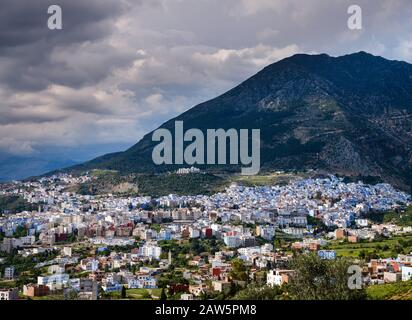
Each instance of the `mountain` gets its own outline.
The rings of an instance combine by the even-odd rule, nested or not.
[[[316,169],[347,176],[378,177],[405,189],[412,188],[412,65],[405,62],[389,60],[363,52],[338,57],[332,57],[325,54],[317,55],[298,54],[270,65],[231,90],[216,98],[198,105],[160,126],[173,132],[175,120],[184,121],[184,129],[198,128],[204,131],[209,128],[238,128],[261,128],[261,169],[289,170]],[[150,155],[157,142],[152,142],[152,133],[148,133],[135,145],[126,151],[106,155],[74,167],[69,170],[86,170],[94,168],[117,170],[124,173],[137,172],[152,172],[170,170],[168,166],[155,166]],[[209,167],[210,170],[235,170],[234,167]]]
[[[18,180],[26,178],[32,176],[40,175],[56,169],[72,166],[77,163],[73,161],[68,159],[60,158],[62,159],[51,159],[47,157],[40,156],[20,156],[8,155],[2,154],[4,155],[0,155],[0,182],[3,182],[13,180]]]

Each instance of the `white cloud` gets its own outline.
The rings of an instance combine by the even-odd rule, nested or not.
[[[402,40],[399,44],[394,50],[397,56],[401,59],[409,62],[412,63],[412,39],[404,39],[406,40]]]

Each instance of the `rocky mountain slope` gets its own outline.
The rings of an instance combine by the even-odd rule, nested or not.
[[[337,57],[299,54],[270,65],[233,89],[216,98],[198,105],[160,126],[173,132],[175,120],[183,120],[185,129],[193,128],[206,129],[261,128],[261,165],[263,170],[315,169],[348,176],[378,177],[410,191],[412,184],[412,65],[402,61],[392,61],[363,52],[353,54]],[[95,168],[117,170],[124,173],[137,172],[160,172],[174,169],[169,166],[154,166],[151,155],[156,142],[152,142],[152,133],[148,133],[135,145],[126,151],[103,156],[69,169],[78,171]],[[209,171],[236,171],[240,169],[229,166],[208,166]]]

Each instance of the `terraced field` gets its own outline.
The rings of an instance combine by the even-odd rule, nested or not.
[[[371,254],[376,253],[379,257],[383,258],[387,258],[397,256],[398,251],[401,250],[407,253],[412,252],[412,234],[408,234],[410,235],[399,236],[384,240],[371,242],[361,243],[341,243],[335,242],[327,246],[328,249],[335,250],[338,256],[349,257],[353,257],[358,258],[362,251],[367,254]],[[406,242],[406,246],[401,244],[405,244]]]
[[[412,279],[411,281],[377,285],[370,286],[366,289],[367,293],[368,299],[373,300],[412,300]]]

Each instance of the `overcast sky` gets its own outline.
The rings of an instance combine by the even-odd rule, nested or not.
[[[35,154],[46,150],[72,153],[72,159],[85,159],[100,153],[122,150],[138,141],[143,135],[168,119],[197,104],[224,92],[247,78],[269,64],[296,53],[327,53],[334,56],[363,50],[392,59],[405,60],[412,63],[412,0],[145,0],[0,0],[0,153],[23,154]],[[363,30],[350,31],[347,26],[347,10],[350,4],[359,4],[363,10]],[[63,12],[63,30],[48,30],[47,25],[47,7],[52,4],[61,5]]]

